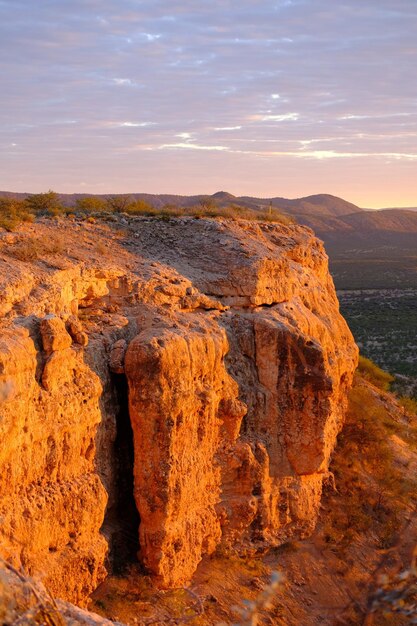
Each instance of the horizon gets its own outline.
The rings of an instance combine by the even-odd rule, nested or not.
[[[51,0],[39,6],[27,0],[6,0],[0,3],[0,38],[3,93],[0,111],[0,187],[18,193],[38,193],[52,187],[62,193],[112,194],[141,193],[183,195],[212,194],[222,188],[237,190],[236,196],[299,198],[324,193],[347,199],[358,206],[372,209],[388,207],[408,208],[417,206],[417,87],[414,78],[417,56],[414,25],[417,21],[417,5],[411,0],[365,0],[359,5],[353,0],[336,6],[331,0],[266,0],[262,3],[244,0],[237,6],[216,1],[197,5],[189,0],[133,2],[59,2]]]
[[[415,206],[382,206],[378,207],[364,206],[353,202],[349,199],[325,192],[321,192],[312,194],[308,194],[304,196],[296,196],[289,198],[282,195],[275,194],[270,196],[251,194],[237,194],[223,189],[219,189],[212,193],[181,193],[142,191],[112,192],[113,191],[95,193],[83,190],[81,191],[64,192],[54,189],[49,188],[34,192],[30,191],[0,190],[0,194],[25,194],[30,195],[52,191],[60,195],[113,196],[120,195],[127,196],[146,195],[159,196],[163,195],[185,197],[191,197],[195,196],[210,197],[216,194],[221,193],[229,194],[237,199],[247,197],[263,200],[272,200],[280,198],[287,200],[297,200],[317,196],[332,196],[355,205],[364,210],[402,209],[403,210],[411,209],[413,210],[417,208],[417,202]]]

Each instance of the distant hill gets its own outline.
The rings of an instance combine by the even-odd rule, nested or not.
[[[170,194],[152,194],[142,193],[120,194],[143,200],[156,208],[162,208],[167,205],[189,207],[198,205],[224,207],[235,205],[263,211],[271,206],[293,217],[300,223],[311,227],[324,242],[330,258],[331,268],[338,289],[367,288],[417,287],[417,207],[408,209],[398,208],[374,210],[361,208],[341,198],[328,194],[319,194],[293,199],[279,197],[261,198],[246,196],[237,197],[226,191],[219,191],[212,195],[201,195],[186,196]],[[69,207],[73,206],[78,198],[93,195],[105,197],[113,194],[60,194],[63,204]],[[0,191],[0,195],[23,198],[30,194]]]
[[[417,232],[417,212],[401,209],[386,209],[384,210],[371,210],[336,216],[308,215],[297,212],[292,212],[298,221],[311,227],[317,234],[325,239],[332,240],[332,237],[349,237],[355,233],[359,240],[368,239],[372,232],[373,243],[383,242],[389,244],[388,233],[390,238],[395,233],[410,234],[414,237]]]
[[[309,215],[336,216],[362,212],[364,210],[357,206],[341,198],[328,194],[318,194],[291,200],[279,197],[275,197],[267,200],[252,199],[256,202],[261,202],[265,205],[272,201],[273,206],[283,209],[290,214]]]
[[[379,209],[382,210],[400,210],[413,211],[417,211],[417,207],[388,207],[390,208]]]

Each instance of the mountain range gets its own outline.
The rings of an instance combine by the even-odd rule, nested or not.
[[[201,204],[209,206],[226,207],[232,205],[263,211],[271,206],[295,218],[297,222],[309,226],[324,242],[329,255],[331,268],[338,289],[417,287],[417,207],[403,208],[365,209],[343,199],[329,194],[319,194],[293,199],[280,197],[262,198],[246,196],[236,196],[225,191],[220,191],[211,195],[199,195],[187,196],[168,194],[158,194],[136,193],[128,194],[131,198],[143,200],[156,208],[162,208],[166,205],[188,207]],[[66,206],[73,206],[77,199],[94,194],[60,194],[61,201]],[[28,193],[0,192],[0,196],[27,197]]]

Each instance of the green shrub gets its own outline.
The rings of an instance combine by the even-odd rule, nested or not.
[[[36,194],[32,194],[25,199],[25,203],[29,211],[37,215],[50,215],[55,216],[60,215],[63,211],[63,207],[59,195],[55,192],[51,190],[47,192]]]
[[[86,196],[88,197],[77,198],[75,205],[75,210],[83,213],[102,212],[108,210],[108,205],[105,200],[99,197],[95,196]]]
[[[131,202],[127,205],[124,212],[128,213],[130,215],[154,215],[159,214],[159,211],[143,200],[139,199]]]
[[[2,196],[4,197],[0,197],[0,227],[1,227],[10,232],[14,231],[22,222],[32,222],[35,216],[27,209],[25,201],[13,198]]]

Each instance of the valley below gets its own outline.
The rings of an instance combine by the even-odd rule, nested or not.
[[[340,304],[341,311],[354,335],[362,354],[370,358],[391,374],[406,377],[417,377],[417,289],[410,288],[406,289],[377,289],[349,290],[337,291]]]

